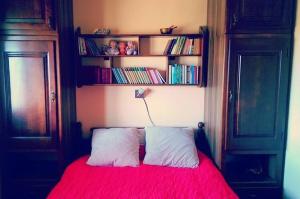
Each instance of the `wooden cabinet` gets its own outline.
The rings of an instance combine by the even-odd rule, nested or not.
[[[228,32],[240,33],[249,32],[262,32],[266,31],[287,32],[291,32],[293,21],[293,16],[294,2],[290,0],[228,0]]]
[[[291,54],[293,37],[294,7],[295,0],[213,0],[208,2],[208,25],[210,29],[210,46],[208,76],[206,99],[206,125],[216,159],[227,181],[241,198],[282,198],[282,191],[285,147],[287,130],[287,123],[291,66]]]
[[[4,121],[5,127],[4,138],[6,142],[4,162],[5,163],[4,172],[6,197],[10,198],[25,197],[27,193],[25,190],[33,193],[48,194],[37,188],[43,189],[46,186],[50,187],[58,179],[61,167],[59,146],[58,103],[56,90],[58,86],[57,81],[57,67],[55,58],[56,38],[46,37],[41,36],[38,38],[25,36],[20,39],[14,36],[10,36],[1,41],[1,45],[0,53],[3,57],[0,62],[1,68],[1,76],[4,93]],[[37,186],[35,185],[43,181],[44,187]],[[14,190],[21,190],[17,192]]]
[[[3,166],[1,173],[3,177],[1,188],[0,198],[24,198],[33,199],[46,198],[47,194],[58,180],[64,168],[70,158],[70,133],[72,129],[72,124],[76,122],[75,105],[75,71],[73,67],[73,41],[72,6],[72,0],[59,1],[53,0],[29,0],[25,1],[17,0],[1,0],[0,17],[0,111],[1,162]]]
[[[36,30],[34,31],[41,30],[55,30],[55,10],[54,8],[55,4],[54,0],[25,0],[27,1],[21,0],[2,0],[0,8],[0,29],[5,30]]]
[[[246,36],[229,38],[229,61],[228,88],[228,117],[226,150],[279,150],[283,149],[284,143],[287,115],[288,93],[288,88],[290,68],[289,60],[290,60],[290,36],[275,36],[271,37],[246,35]]]
[[[236,191],[240,197],[242,199],[264,199],[268,198],[277,199],[282,199],[280,189],[276,188],[265,188],[261,189],[245,188],[239,188],[241,189],[237,189]]]

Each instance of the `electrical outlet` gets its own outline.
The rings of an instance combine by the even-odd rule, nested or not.
[[[144,94],[145,90],[141,88],[137,89],[135,91],[135,98],[144,98]]]

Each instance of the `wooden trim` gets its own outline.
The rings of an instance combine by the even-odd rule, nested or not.
[[[123,57],[173,57],[190,56],[201,56],[201,54],[178,54],[174,55],[170,54],[171,55],[154,54],[140,54],[136,55],[78,55],[82,58],[86,57],[87,58],[93,58],[93,57],[97,58],[101,57],[105,58],[116,57],[122,58]]]
[[[202,39],[203,44],[201,50],[202,59],[203,75],[202,73],[203,81],[201,82],[201,86],[207,86],[207,82],[208,64],[208,60],[209,42],[209,31],[207,27],[203,26],[201,26],[200,29],[200,31],[203,36],[203,41]]]
[[[199,84],[117,84],[113,83],[111,84],[94,84],[86,85],[88,84],[83,85],[79,85],[78,87],[87,86],[148,86],[146,87],[151,86],[192,86],[203,87]]]
[[[208,66],[209,64],[207,79],[207,83],[205,99],[205,117],[206,129],[210,142],[212,149],[213,155],[219,167],[221,167],[222,154],[222,148],[224,129],[223,130],[224,122],[224,118],[222,115],[224,101],[223,91],[225,82],[224,81],[224,75],[226,63],[226,53],[227,51],[225,30],[226,14],[226,7],[227,1],[219,0],[210,0],[208,3],[208,26],[210,35],[209,40],[209,51]]]
[[[106,35],[96,34],[81,34],[77,35],[80,37],[89,38],[106,38],[123,37],[142,37],[140,38],[149,37],[176,37],[181,36],[202,38],[203,36],[202,34],[196,33],[177,34],[155,34],[157,33],[151,34],[144,34],[135,33],[131,34],[110,34]]]
[[[60,82],[60,88],[61,96],[60,94],[61,106],[60,108],[61,112],[61,136],[60,141],[61,157],[63,166],[65,166],[70,162],[72,154],[72,150],[71,146],[72,140],[72,134],[74,130],[74,124],[76,121],[76,88],[75,73],[74,48],[75,50],[74,41],[73,12],[73,5],[72,0],[66,0],[62,1],[57,1],[56,11],[57,15],[57,28],[59,36],[59,50],[60,60],[59,58],[60,66],[59,76]]]
[[[48,36],[57,36],[57,32],[55,31],[39,30],[40,31],[34,30],[28,30],[16,29],[6,30],[2,29],[4,30],[0,30],[0,35],[21,35],[26,36],[24,35],[33,36],[45,35]]]

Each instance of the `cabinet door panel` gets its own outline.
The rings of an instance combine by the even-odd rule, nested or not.
[[[18,54],[12,53],[6,53],[7,63],[9,75],[10,85],[11,116],[11,125],[13,129],[12,133],[16,136],[47,136],[49,129],[47,129],[46,116],[47,93],[45,93],[47,84],[46,80],[47,80],[47,53],[22,53]]]
[[[276,120],[276,109],[277,101],[276,99],[278,82],[278,78],[281,56],[281,52],[241,52],[237,54],[238,61],[236,93],[237,95],[236,103],[237,110],[237,131],[234,132],[236,136],[274,136],[275,128],[274,124]],[[260,112],[263,114],[258,114]]]
[[[230,0],[228,8],[229,12],[229,17],[228,24],[230,32],[239,32],[272,31],[276,31],[285,32],[291,30],[292,20],[292,16],[293,0]]]
[[[54,30],[54,0],[25,0],[27,1],[21,0],[3,0],[0,9],[0,29],[30,29],[39,30],[37,29],[46,30]]]
[[[4,46],[1,53],[4,57],[3,61],[4,71],[6,108],[7,122],[6,135],[12,148],[22,148],[53,147],[56,142],[57,136],[57,118],[56,85],[54,54],[54,41],[4,41]]]
[[[236,150],[238,149],[273,150],[277,150],[283,146],[283,140],[286,129],[286,115],[288,95],[289,63],[289,38],[236,38],[230,40],[229,75],[229,88],[228,137],[227,148]]]

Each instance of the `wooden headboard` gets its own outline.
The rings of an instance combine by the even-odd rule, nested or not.
[[[73,158],[71,159],[75,159],[83,155],[88,154],[91,152],[91,141],[92,133],[93,129],[100,128],[113,128],[111,127],[99,127],[91,128],[91,132],[87,138],[86,136],[86,138],[81,135],[83,135],[82,131],[81,124],[82,123],[78,122],[76,124],[74,136],[72,136],[73,140],[72,141],[72,154]],[[210,158],[212,158],[210,148],[204,129],[204,124],[203,122],[199,122],[195,134],[195,142],[198,150],[202,151],[204,153]]]

